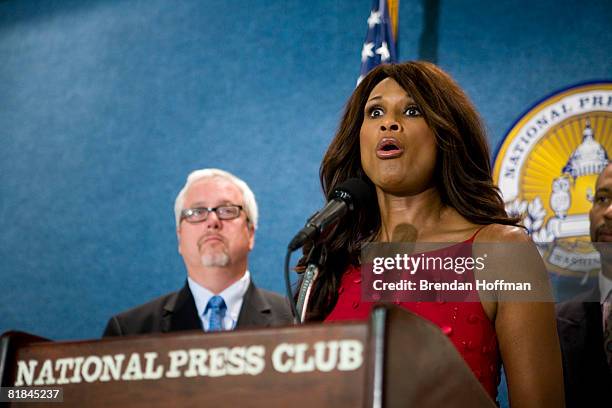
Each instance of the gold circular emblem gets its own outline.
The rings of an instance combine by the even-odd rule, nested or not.
[[[538,103],[519,119],[505,137],[496,157],[494,167],[494,181],[499,186],[509,214],[521,216],[525,226],[540,249],[550,272],[560,275],[584,279],[595,276],[599,268],[599,256],[590,243],[588,213],[592,204],[596,179],[599,173],[605,168],[612,153],[612,82],[598,82],[571,87],[555,94]]]

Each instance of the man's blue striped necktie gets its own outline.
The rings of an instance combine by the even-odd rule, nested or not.
[[[205,309],[205,314],[210,310],[209,324],[208,331],[210,332],[223,330],[223,320],[227,307],[224,300],[221,296],[216,295],[211,297]]]

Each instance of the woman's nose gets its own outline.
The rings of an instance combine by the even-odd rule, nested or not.
[[[380,127],[381,131],[392,131],[396,132],[400,130],[401,129],[400,125],[397,121],[393,120],[388,120],[384,122],[382,122]]]

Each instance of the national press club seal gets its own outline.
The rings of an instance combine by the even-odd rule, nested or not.
[[[573,86],[557,92],[537,103],[520,117],[504,138],[495,159],[494,170],[494,180],[500,189],[509,214],[522,216],[523,223],[542,254],[552,278],[578,281],[582,284],[595,277],[600,266],[598,254],[590,243],[588,213],[592,205],[597,176],[606,166],[612,153],[612,81],[599,81]]]

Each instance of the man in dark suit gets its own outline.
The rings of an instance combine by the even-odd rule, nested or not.
[[[104,332],[104,336],[114,336],[202,329],[208,331],[231,330],[235,328],[254,327],[265,327],[292,323],[291,311],[286,298],[274,293],[256,288],[252,282],[248,268],[248,254],[253,249],[258,216],[257,206],[254,195],[246,183],[229,173],[218,169],[205,169],[191,172],[185,185],[176,198],[175,205],[176,231],[178,240],[178,250],[183,258],[187,272],[187,281],[182,289],[114,316],[110,319]]]
[[[563,357],[566,407],[608,407],[612,402],[612,338],[611,334],[612,318],[609,311],[612,300],[612,230],[612,164],[609,164],[600,175],[597,181],[594,202],[589,214],[591,239],[601,256],[601,267],[598,286],[588,293],[576,297],[557,306],[557,322]]]

